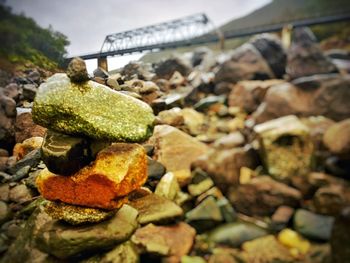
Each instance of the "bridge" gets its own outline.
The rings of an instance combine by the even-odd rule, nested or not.
[[[119,55],[130,54],[137,52],[150,51],[155,51],[186,46],[198,45],[219,42],[223,43],[227,39],[242,37],[262,33],[281,31],[287,24],[294,28],[329,23],[344,21],[350,21],[350,13],[342,13],[323,15],[318,15],[306,18],[302,18],[266,25],[262,25],[252,28],[243,28],[235,30],[222,32],[217,28],[205,14],[202,13],[162,23],[113,34],[107,35],[99,52],[79,56],[85,60],[98,58],[98,66],[107,69],[107,57]]]

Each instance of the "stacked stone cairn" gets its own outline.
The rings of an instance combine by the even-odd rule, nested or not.
[[[120,209],[127,201],[130,193],[140,188],[145,182],[147,178],[147,161],[145,148],[136,143],[144,141],[152,135],[154,116],[151,108],[143,102],[112,90],[105,86],[89,80],[84,61],[78,58],[72,60],[66,74],[60,73],[54,75],[41,85],[37,93],[33,108],[33,120],[48,129],[41,148],[43,160],[47,168],[41,171],[36,180],[39,192],[48,201],[45,207],[45,212],[54,218],[72,225],[79,225],[100,222],[112,217],[119,217],[124,214],[137,215],[136,210],[127,205]],[[44,251],[52,248],[43,241],[41,246]]]

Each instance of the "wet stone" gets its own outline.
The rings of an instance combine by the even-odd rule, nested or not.
[[[98,223],[104,221],[112,216],[116,213],[113,211],[107,211],[99,209],[83,207],[56,202],[48,202],[45,206],[45,212],[49,214],[52,218],[64,221],[72,225],[79,225],[89,223]]]
[[[332,234],[330,242],[332,250],[332,262],[336,263],[340,263],[345,262],[350,258],[350,249],[349,245],[350,241],[350,232],[349,228],[350,220],[350,207],[345,207],[336,219],[332,230]]]
[[[89,163],[92,159],[91,153],[88,141],[84,138],[74,137],[48,130],[45,135],[43,144],[41,148],[42,154],[42,158],[47,167],[52,173],[56,173],[60,175],[70,175],[76,172],[82,168]]]
[[[143,225],[146,224],[151,223],[166,222],[173,221],[183,215],[183,212],[181,208],[173,202],[163,197],[153,194],[149,194],[145,196],[134,200],[128,204],[138,210],[139,214],[138,219],[139,223]]]
[[[12,166],[8,169],[11,174],[15,174],[21,169],[27,166],[32,167],[30,168],[36,167],[39,163],[41,159],[41,154],[40,149],[35,149],[26,155],[24,158],[17,162]]]

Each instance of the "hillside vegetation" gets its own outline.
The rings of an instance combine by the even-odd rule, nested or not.
[[[1,63],[0,65],[3,69],[8,70],[9,65],[33,65],[50,70],[56,69],[63,62],[64,56],[67,53],[65,48],[69,43],[67,37],[61,33],[54,30],[50,27],[46,29],[42,28],[31,18],[26,17],[24,14],[13,14],[10,8],[0,4],[0,34],[1,38],[0,53]]]

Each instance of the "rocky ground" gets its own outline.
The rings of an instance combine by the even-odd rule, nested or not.
[[[294,30],[292,45],[286,50],[277,38],[271,35],[256,36],[239,48],[215,57],[209,49],[201,48],[192,53],[170,58],[153,65],[132,62],[116,73],[110,74],[99,68],[94,71],[94,76],[88,76],[83,60],[74,59],[65,71],[46,79],[37,71],[28,71],[24,76],[11,79],[2,78],[0,92],[0,248],[1,262],[145,262],[218,263],[250,262],[349,262],[350,258],[350,164],[350,97],[349,56],[339,51],[323,54],[309,29]]]

